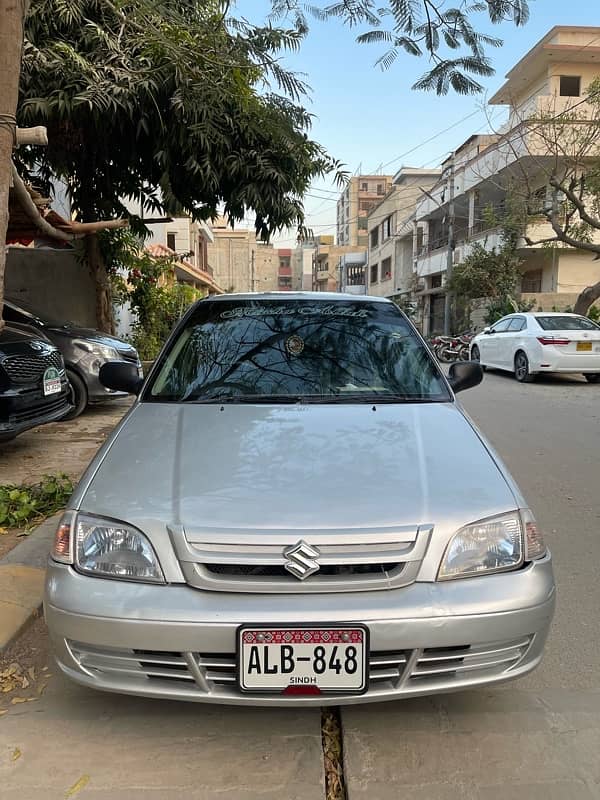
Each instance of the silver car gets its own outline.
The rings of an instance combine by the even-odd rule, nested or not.
[[[47,574],[45,614],[60,669],[77,683],[102,690],[189,701],[257,705],[319,705],[380,701],[487,685],[527,674],[539,664],[556,602],[551,558],[532,514],[508,472],[457,403],[454,393],[481,382],[481,366],[470,363],[453,364],[447,380],[411,323],[393,303],[385,299],[318,293],[223,295],[196,303],[179,323],[142,387],[133,364],[117,363],[102,366],[101,379],[109,388],[138,393],[137,401],[92,462],[58,528]]]

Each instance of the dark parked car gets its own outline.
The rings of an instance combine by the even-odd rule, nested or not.
[[[4,317],[7,322],[16,323],[34,328],[42,332],[62,353],[66,365],[67,375],[71,388],[71,402],[73,407],[68,417],[73,418],[82,413],[88,404],[125,396],[122,392],[116,392],[106,389],[100,382],[98,376],[100,368],[106,361],[124,361],[134,363],[142,377],[142,368],[136,349],[128,343],[97,330],[77,326],[69,322],[53,320],[47,315],[25,306],[20,302],[6,300],[4,306]]]
[[[0,333],[0,442],[8,441],[27,429],[65,417],[70,410],[70,391],[63,359],[57,348],[41,335],[6,325]]]

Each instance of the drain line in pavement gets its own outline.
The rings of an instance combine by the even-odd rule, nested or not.
[[[339,707],[327,707],[321,709],[321,726],[326,796],[326,800],[347,800],[344,770],[343,736],[341,716]]]

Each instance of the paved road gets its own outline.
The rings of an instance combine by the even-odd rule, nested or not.
[[[553,552],[559,593],[556,618],[544,661],[537,671],[520,681],[494,689],[393,704],[384,708],[366,707],[343,711],[346,770],[349,800],[389,800],[407,796],[414,800],[480,799],[485,800],[589,800],[600,797],[600,578],[600,388],[574,378],[548,377],[533,384],[521,385],[503,373],[488,373],[482,385],[461,395],[465,408],[492,443],[514,475],[544,529]]]
[[[385,705],[342,709],[348,800],[388,800],[409,797],[413,800],[589,800],[600,797],[600,638],[598,630],[600,543],[600,388],[577,380],[551,379],[524,387],[501,374],[488,374],[483,385],[463,395],[465,407],[491,440],[525,491],[554,551],[559,590],[558,610],[545,661],[538,671],[522,681],[494,689]],[[71,686],[54,676],[37,701],[13,705],[0,720],[0,797],[4,800],[60,800],[70,796],[88,800],[169,800],[176,797],[197,800],[282,800],[324,798],[318,711],[254,711],[154,702],[97,694]],[[49,657],[42,640],[36,658],[38,673]]]

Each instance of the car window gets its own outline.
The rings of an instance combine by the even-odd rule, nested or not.
[[[492,327],[492,333],[499,333],[507,331],[511,321],[511,318],[501,320]]]
[[[333,301],[295,300],[262,300],[201,302],[193,314],[184,322],[161,361],[156,378],[144,393],[143,400],[156,401],[239,402],[264,401],[357,402],[388,398],[394,401],[434,400],[449,401],[451,397],[440,370],[402,313],[393,304]]]
[[[599,326],[586,317],[563,315],[555,316],[536,316],[536,320],[542,329],[547,331],[582,330],[600,330]]]
[[[516,317],[511,319],[510,324],[508,329],[510,332],[514,332],[522,330],[525,326],[525,319],[522,317]]]

